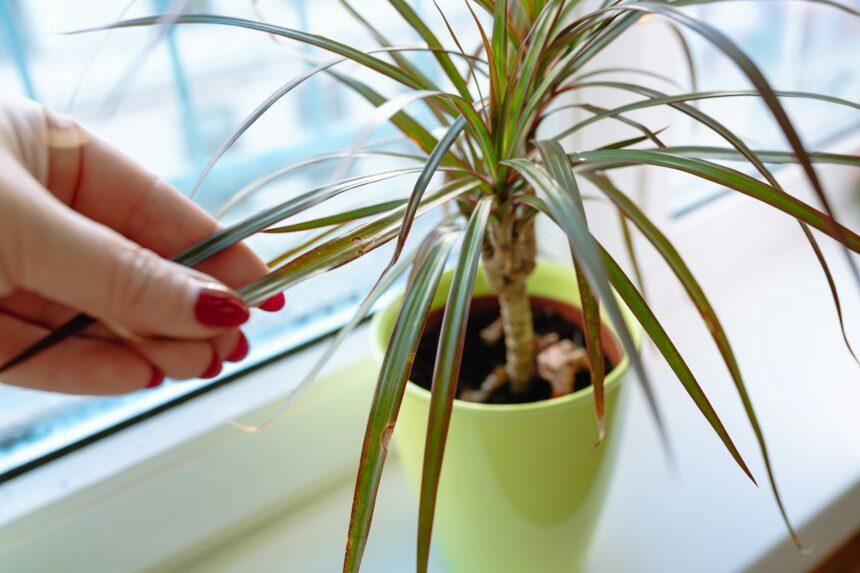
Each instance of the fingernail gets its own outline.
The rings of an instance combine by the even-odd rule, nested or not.
[[[238,362],[244,359],[248,355],[249,349],[249,343],[244,334],[240,333],[238,342],[236,348],[230,355],[225,358],[226,361],[231,362]]]
[[[153,367],[152,375],[150,381],[145,388],[148,389],[152,389],[158,387],[162,385],[165,379],[165,374],[159,370]]]
[[[239,326],[247,321],[249,317],[249,312],[243,301],[237,296],[225,291],[210,289],[203,289],[199,295],[195,307],[195,314],[199,322],[207,327],[230,328]]]
[[[222,372],[222,363],[220,359],[217,354],[213,354],[213,358],[208,367],[204,373],[200,375],[200,378],[206,379],[210,379],[215,377]]]
[[[279,293],[260,304],[259,309],[269,312],[275,312],[279,311],[284,308],[285,304],[285,297],[283,293]]]

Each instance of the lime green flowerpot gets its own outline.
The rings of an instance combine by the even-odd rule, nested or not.
[[[597,439],[596,418],[591,387],[561,398],[534,403],[511,405],[489,405],[455,401],[442,471],[433,536],[434,544],[450,573],[570,573],[582,568],[603,502],[616,447],[621,381],[629,367],[625,356],[606,378],[607,439],[599,448],[591,450]],[[410,382],[407,387],[395,432],[395,445],[405,472],[417,494],[419,489],[430,392]],[[541,261],[528,281],[530,295],[553,299],[578,307],[580,302],[575,277],[569,268]],[[395,321],[399,306],[397,301],[376,316],[372,327],[374,351],[380,362]],[[444,305],[452,274],[445,273],[433,307]],[[480,272],[474,291],[477,296],[491,293]],[[625,316],[634,334],[638,332],[628,311]]]

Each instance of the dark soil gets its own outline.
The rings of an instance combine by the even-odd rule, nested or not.
[[[473,299],[466,335],[466,339],[457,394],[465,388],[479,388],[490,372],[505,362],[505,349],[503,338],[489,347],[480,337],[479,332],[499,317],[499,306],[496,298],[491,295]],[[566,338],[581,346],[585,347],[581,310],[554,300],[538,297],[530,297],[536,335],[555,333],[562,339]],[[442,319],[442,309],[437,309],[430,315],[417,351],[410,379],[426,389],[430,389]],[[533,402],[550,399],[550,385],[539,377],[529,393],[525,395],[512,395],[507,385],[495,392],[488,403],[505,404]],[[607,374],[619,360],[620,352],[612,336],[604,330],[602,337],[604,350],[610,357],[603,357]],[[576,377],[574,392],[591,386],[589,371],[581,371]]]

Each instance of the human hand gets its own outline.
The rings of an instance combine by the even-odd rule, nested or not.
[[[2,382],[30,388],[78,394],[118,394],[161,385],[165,376],[178,380],[218,375],[223,361],[240,361],[248,352],[248,341],[238,328],[249,319],[249,310],[232,289],[265,275],[268,269],[245,245],[235,245],[191,270],[166,260],[216,231],[218,222],[176,190],[66,118],[30,101],[0,101],[0,365],[78,313],[85,313],[101,323],[2,374]],[[260,307],[274,312],[284,306],[283,294],[275,296]]]

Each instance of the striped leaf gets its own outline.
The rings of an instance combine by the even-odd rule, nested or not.
[[[358,573],[370,529],[374,507],[384,464],[408,377],[425,322],[455,237],[450,233],[439,237],[406,293],[384,357],[373,398],[366,428],[356,481],[343,568],[344,573]]]
[[[489,197],[483,197],[473,211],[467,226],[459,259],[455,267],[444,313],[433,376],[419,500],[419,509],[417,555],[417,570],[421,573],[426,573],[428,564],[435,506],[447,435],[457,387],[465,340],[466,328],[474,285],[481,254],[481,249],[493,199]]]

